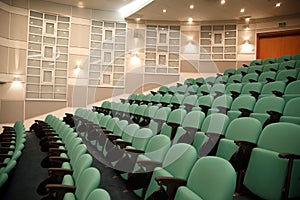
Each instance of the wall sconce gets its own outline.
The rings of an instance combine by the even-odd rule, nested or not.
[[[81,70],[80,66],[81,62],[79,61],[77,61],[76,66],[76,68],[74,70],[74,75],[78,76]]]
[[[18,77],[14,77],[12,84],[13,87],[20,87],[21,86],[21,82]]]
[[[245,40],[241,46],[242,46],[241,52],[242,51],[244,53],[248,53],[253,51],[253,44],[252,46],[249,42],[249,40]]]
[[[140,63],[140,59],[138,55],[138,52],[136,51],[134,51],[129,54],[131,54],[130,63],[134,65],[136,65]]]

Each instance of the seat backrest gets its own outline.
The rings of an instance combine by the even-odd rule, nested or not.
[[[256,102],[256,100],[253,96],[247,95],[243,95],[245,96],[240,96],[235,99],[232,103],[231,105],[231,109],[229,109],[233,111],[237,111],[241,108],[244,108],[249,110],[252,111]]]
[[[232,68],[229,68],[225,69],[225,70],[223,74],[225,76],[230,76],[236,73],[236,69]]]
[[[268,111],[275,111],[281,113],[282,113],[285,103],[285,102],[282,98],[273,96],[265,96],[267,97],[260,98],[256,103],[253,110],[254,113],[265,113]]]
[[[262,60],[261,59],[258,59],[254,60],[250,62],[250,66],[261,65],[262,65]]]
[[[98,199],[105,200],[110,200],[111,198],[109,194],[106,190],[102,189],[94,189],[88,196],[87,200],[100,200]]]
[[[158,93],[154,95],[151,99],[152,102],[155,103],[159,103],[162,97],[162,94]]]
[[[280,63],[288,61],[292,59],[292,56],[290,55],[284,55],[282,56],[281,56],[277,58],[277,62]]]
[[[294,69],[295,69],[296,65],[296,61],[294,60],[288,60],[290,61],[286,61],[279,64],[279,66],[278,70]]]
[[[286,85],[283,81],[276,81],[274,82],[266,83],[263,87],[261,91],[261,94],[264,95],[273,95],[271,96],[275,95],[271,92],[274,91],[274,90],[279,92],[284,93]]]
[[[126,120],[119,120],[121,121],[117,121],[116,126],[115,124],[113,134],[118,136],[122,136],[123,132],[123,131],[128,125],[128,121]]]
[[[283,115],[285,116],[289,116],[300,117],[300,97],[296,97],[298,98],[294,98],[288,101],[285,106],[283,111]]]
[[[242,80],[242,83],[257,82],[259,75],[258,74],[254,72],[255,73],[249,73],[244,76]]]
[[[226,108],[230,108],[230,107],[232,103],[232,97],[229,95],[223,95],[218,97],[213,101],[212,106],[212,108],[217,108],[221,106],[222,107]]]
[[[147,144],[146,148],[145,149],[145,156],[149,158],[151,160],[159,162],[162,162],[164,158],[166,153],[170,147],[171,143],[170,138],[165,135],[156,135],[152,137]]]
[[[250,95],[250,91],[254,91],[260,93],[260,92],[262,88],[262,83],[256,82],[258,83],[248,83],[244,85],[241,91],[241,94],[245,94]]]
[[[148,142],[153,135],[154,135],[151,129],[147,128],[142,128],[138,130],[137,130],[133,137],[132,142],[132,146],[137,149],[142,150],[144,150],[146,147]]]
[[[263,68],[264,73],[265,72],[274,71],[274,72],[278,70],[279,66],[279,64],[277,63],[273,63],[275,64],[265,64]]]
[[[74,165],[73,170],[74,168],[72,176],[73,177],[75,181],[75,185],[79,184],[78,183],[77,181],[78,181],[80,176],[83,171],[89,167],[91,167],[93,160],[92,156],[89,154],[84,154],[80,156],[75,163],[75,167]]]
[[[296,81],[289,83],[286,87],[284,94],[299,94],[300,88],[300,80],[296,80]]]
[[[195,83],[195,79],[193,78],[187,78],[184,82],[184,84],[190,86],[188,85],[193,85]]]
[[[264,59],[262,64],[265,65],[266,64],[270,64],[278,62],[277,61],[277,59],[273,57],[268,58]]]
[[[232,199],[236,184],[236,172],[228,161],[224,159],[217,157],[211,156],[207,156],[201,158],[197,160],[192,169],[188,179],[186,188],[185,190],[185,186],[180,187],[177,191],[175,196],[175,200],[190,199],[192,196],[197,195],[199,199],[203,199],[206,200],[210,199],[217,200],[221,200]]]
[[[253,66],[250,66],[248,71],[248,75],[250,73],[261,73],[263,69],[263,65],[257,65]]]
[[[92,167],[85,169],[80,176],[78,180],[78,184],[76,185],[76,189],[75,193],[76,199],[87,199],[89,194],[95,189],[99,186],[101,177],[99,172],[98,169],[94,168],[95,167]]]
[[[163,161],[162,166],[162,167],[175,177],[180,178],[187,179],[187,178],[189,174],[190,170],[194,164],[197,158],[197,153],[194,147],[188,144],[180,143],[176,144],[174,144],[168,151]]]
[[[128,142],[132,142],[132,140],[137,131],[140,127],[139,125],[135,124],[131,124],[127,126],[123,131],[122,138],[123,140]]]
[[[161,86],[158,90],[159,93],[164,94],[168,92],[168,87],[166,86]]]
[[[276,78],[277,81],[282,81],[286,82],[288,81],[288,77],[291,77],[297,79],[297,74],[298,74],[297,70],[283,70],[279,72],[278,71]]]
[[[259,76],[258,80],[259,81],[257,82],[266,83],[268,78],[269,79],[275,80],[276,74],[276,72],[272,71],[266,71],[268,72],[264,72]]]
[[[241,83],[242,81],[243,76],[239,73],[238,73],[238,69],[237,72],[237,73],[233,75],[228,78],[227,83],[233,83],[238,82],[236,83]],[[245,70],[246,71],[249,69],[245,68]],[[240,69],[244,69],[244,68],[240,68]],[[239,71],[243,71],[241,70],[239,70]]]
[[[300,155],[300,127],[299,125],[283,122],[271,124],[265,127],[262,132],[257,143],[258,147],[253,149],[251,155],[247,170],[245,175],[244,184],[251,192],[264,199],[282,199],[283,190],[287,175],[288,161],[287,159],[283,159],[279,157],[279,153],[288,153]],[[290,188],[289,198],[299,197],[300,193],[299,189],[300,185],[299,176],[299,170],[300,164],[299,160],[294,160]]]
[[[231,84],[227,84],[226,87],[225,91],[226,91],[225,93],[229,95],[231,95],[231,91],[237,92],[240,93],[243,85],[240,83],[229,83]]]
[[[225,138],[221,139],[217,150],[216,155],[223,158],[229,161],[231,157],[238,148],[238,146],[233,141],[238,140],[250,142],[256,144],[257,142],[262,129],[262,125],[259,120],[249,117],[243,117],[241,118],[237,118],[231,121],[231,122],[228,126],[225,134]],[[244,128],[247,127],[246,129]]]
[[[195,106],[197,102],[197,95],[189,95],[185,97],[182,103],[182,105],[185,105],[186,104],[191,106]]]
[[[202,124],[201,131],[203,132],[207,132],[218,133],[224,135],[226,130],[229,123],[229,119],[228,116],[222,113],[213,113],[211,114],[205,118]]]
[[[161,99],[160,102],[163,103],[169,104],[173,96],[174,95],[169,94],[165,94]]]
[[[214,96],[216,95],[216,92],[219,92],[224,94],[225,92],[225,85],[223,84],[214,84],[210,89],[210,94]]]
[[[192,111],[188,113],[185,116],[181,126],[184,127],[189,127],[199,129],[201,128],[203,120],[205,119],[205,114],[201,111]]]

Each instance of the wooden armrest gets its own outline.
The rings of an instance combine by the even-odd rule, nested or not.
[[[271,78],[266,78],[267,82],[274,82],[275,80]]]
[[[56,175],[58,182],[62,182],[63,176],[67,174],[71,175],[73,174],[73,170],[69,169],[59,168],[49,168],[48,171],[49,176]]]
[[[49,146],[54,147],[61,146],[65,146],[65,144],[61,142],[51,142],[50,140],[49,145]]]
[[[59,162],[69,162],[70,160],[70,158],[63,157],[57,156],[50,156],[49,159],[50,162],[54,161]]]
[[[257,99],[259,98],[257,97],[261,94],[259,92],[253,91],[249,91],[250,94]]]
[[[279,158],[290,159],[288,160],[292,159],[300,159],[300,155],[293,154],[287,153],[281,153],[277,156],[281,157]]]
[[[58,184],[47,184],[46,187],[47,192],[50,194],[56,193],[55,194],[55,199],[59,199],[59,200],[63,199],[64,195],[64,194],[69,192],[74,193],[76,189],[76,188],[77,187],[73,186]]]
[[[167,186],[167,191],[166,191],[168,195],[169,199],[174,199],[174,197],[179,186],[185,186],[187,183],[188,182],[184,179],[174,177],[158,176],[154,178],[157,181],[158,185],[163,186]]]
[[[292,66],[285,66],[285,67],[287,70],[294,69],[296,68]]]
[[[241,113],[240,117],[249,117],[252,112],[251,110],[244,108],[240,108],[238,109]]]
[[[106,136],[110,141],[114,141],[114,140],[122,138],[120,137],[122,136],[111,134],[107,134]]]
[[[132,144],[132,143],[127,141],[121,140],[115,140],[112,142],[116,145],[117,145],[122,149],[123,149],[127,146],[133,145]]]
[[[259,75],[261,75],[262,71],[260,70],[255,70],[255,72]]]
[[[215,97],[222,96],[224,93],[225,92],[215,91],[216,95]]]
[[[0,152],[4,152],[13,151],[15,150],[15,148],[5,147],[0,147]]]
[[[235,140],[234,142],[236,145],[242,147],[240,146],[248,145],[248,146],[253,148],[257,146],[257,144],[247,141],[239,140]]]
[[[241,81],[237,80],[233,80],[234,83],[241,83]]]
[[[200,92],[204,95],[208,95],[209,93],[210,92],[202,91]]]
[[[124,151],[134,153],[146,153],[142,150],[136,149],[126,148],[125,147]]]
[[[112,134],[114,132],[109,130],[103,129],[105,130],[102,130],[104,134]]]
[[[267,111],[266,111],[269,115],[279,117],[281,117],[283,114],[276,111],[269,110]]]
[[[0,157],[1,159],[10,158],[12,157],[12,155],[6,154],[0,154]]]
[[[282,97],[284,93],[282,92],[278,92],[280,91],[273,90],[272,93],[277,96],[280,97]]]
[[[60,155],[60,153],[65,153],[69,152],[65,149],[55,148],[49,148],[49,153],[52,154],[56,155]]]

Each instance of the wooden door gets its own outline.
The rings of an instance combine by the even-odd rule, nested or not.
[[[276,58],[285,55],[292,55],[292,56],[298,53],[300,53],[300,30],[296,30],[294,31],[290,31],[274,33],[266,33],[258,34],[257,37],[257,59],[264,59],[272,57]]]

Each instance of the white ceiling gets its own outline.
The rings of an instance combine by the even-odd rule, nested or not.
[[[274,16],[279,16],[299,14],[300,15],[300,0],[226,0],[226,4],[222,5],[220,4],[220,0],[154,0],[154,1],[127,18],[130,19],[140,18],[143,20],[160,20],[183,21],[187,21],[188,17],[192,17],[194,21],[204,21],[227,20],[233,20],[242,18],[246,16],[251,16],[251,19],[255,19],[266,18]],[[134,0],[62,0],[46,0],[48,1],[75,6],[78,6],[78,2],[80,1],[85,8],[90,8],[94,9],[116,11],[128,3]],[[279,1],[283,4],[276,9],[275,5]],[[240,8],[245,8],[245,13],[240,13]],[[190,3],[194,5],[194,10],[189,8]],[[161,12],[163,9],[167,9],[166,13]]]

